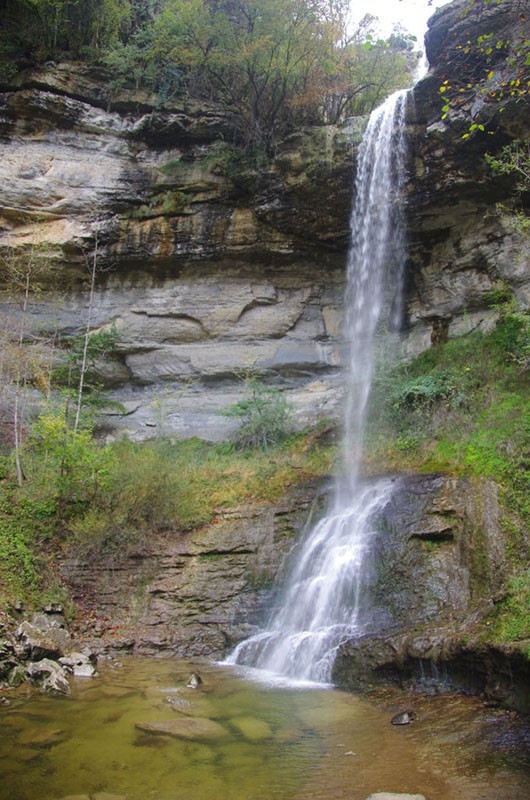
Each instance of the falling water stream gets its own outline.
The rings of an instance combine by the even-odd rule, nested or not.
[[[377,511],[388,501],[393,486],[390,480],[363,482],[358,475],[364,421],[378,344],[399,320],[404,247],[401,193],[405,153],[403,126],[406,95],[397,93],[372,115],[361,147],[352,228],[346,332],[350,344],[344,443],[344,475],[337,480],[329,512],[296,551],[289,582],[268,630],[242,643],[232,655],[231,663],[250,664],[288,677],[285,681],[249,680],[244,671],[231,666],[142,659],[101,662],[98,679],[73,679],[71,696],[59,698],[44,696],[24,684],[0,708],[0,800],[306,800],[362,800],[377,791],[420,792],[430,800],[527,800],[530,766],[525,749],[530,730],[509,715],[482,708],[475,699],[460,697],[417,699],[417,724],[404,729],[388,724],[401,699],[394,694],[370,699],[325,689],[313,682],[329,682],[335,652],[344,639],[360,634],[370,623],[370,549]],[[190,670],[200,667],[203,683],[197,691],[186,686]],[[293,678],[311,680],[311,686],[293,685]]]
[[[394,484],[388,479],[364,483],[358,477],[367,407],[379,342],[388,340],[389,333],[397,328],[401,313],[401,296],[405,251],[405,231],[402,195],[406,158],[405,115],[407,92],[401,91],[394,94],[371,114],[360,148],[351,226],[352,238],[348,262],[344,333],[347,344],[347,358],[343,450],[344,469],[335,484],[333,498],[328,513],[313,529],[294,555],[290,576],[277,611],[270,620],[268,629],[239,644],[228,659],[229,663],[248,665],[292,678],[320,682],[329,682],[337,648],[347,639],[360,634],[371,621],[366,589],[370,582],[369,547],[375,533],[374,516],[388,501]]]

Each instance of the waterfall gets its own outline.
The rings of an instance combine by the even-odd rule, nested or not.
[[[388,343],[388,332],[397,329],[401,314],[401,291],[405,254],[405,231],[402,194],[406,160],[405,122],[406,92],[397,92],[371,114],[359,151],[354,208],[351,217],[351,245],[348,259],[345,330],[347,345],[347,371],[343,447],[343,475],[336,479],[332,502],[326,515],[293,551],[288,583],[280,599],[279,609],[269,621],[268,629],[240,643],[228,658],[228,662],[252,666],[296,679],[329,682],[336,652],[343,642],[367,629],[371,621],[368,591],[372,575],[370,551],[375,531],[375,515],[388,503],[393,485],[391,479],[363,482],[358,477],[367,407],[378,349]]]

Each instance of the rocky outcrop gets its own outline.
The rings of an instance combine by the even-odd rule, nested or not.
[[[530,33],[530,23],[516,2],[470,4],[467,0],[457,0],[437,11],[430,21],[425,44],[430,67],[427,77],[415,86],[410,110],[410,174],[408,211],[410,259],[407,294],[407,350],[412,353],[474,329],[488,330],[498,316],[494,306],[500,296],[513,293],[525,307],[530,303],[530,245],[527,235],[518,227],[510,210],[513,204],[515,177],[495,173],[486,162],[485,153],[495,154],[514,137],[526,138],[530,119],[527,95],[509,91],[510,80],[522,80],[528,69],[516,48]],[[492,53],[477,41],[482,35],[492,46]]]
[[[25,619],[15,628],[15,620],[0,610],[0,688],[15,688],[25,681],[39,685],[42,691],[49,694],[60,695],[70,694],[69,675],[85,678],[96,675],[96,656],[86,648],[79,652],[80,643],[75,641],[67,629],[61,606],[50,604],[43,608],[42,612],[33,614],[31,620]],[[9,698],[2,698],[2,702],[9,703]],[[24,613],[14,609],[13,614]]]
[[[284,557],[301,533],[315,501],[315,486],[296,491],[276,505],[243,507],[220,513],[214,523],[203,529],[166,535],[155,535],[139,549],[124,553],[115,562],[100,560],[92,563],[81,558],[64,561],[61,568],[73,596],[80,606],[85,627],[77,632],[97,652],[126,650],[138,654],[168,653],[181,656],[219,658],[236,642],[257,630],[256,626],[266,616],[272,597],[272,584]]]
[[[300,426],[334,413],[338,395],[336,376],[340,359],[338,335],[353,167],[352,144],[359,132],[357,127],[314,129],[291,135],[269,162],[258,165],[232,147],[220,109],[182,99],[158,108],[156,97],[134,91],[111,97],[107,73],[71,63],[20,76],[17,83],[1,94],[0,135],[5,149],[0,168],[0,249],[4,254],[31,253],[47,266],[37,281],[43,290],[31,310],[37,326],[63,338],[82,331],[88,316],[87,263],[97,251],[96,297],[90,327],[100,331],[114,326],[119,337],[115,354],[99,365],[101,378],[125,411],[107,417],[107,427],[140,439],[159,433],[225,439],[233,427],[221,411],[242,394],[240,376],[254,368],[283,389],[296,404]],[[18,303],[4,294],[1,310],[7,320],[18,314]]]
[[[418,685],[423,689],[439,685],[483,694],[486,700],[504,701],[523,710],[530,708],[528,689],[530,666],[525,650],[528,645],[493,645],[487,635],[488,617],[500,597],[504,581],[510,573],[509,549],[510,539],[502,524],[495,485],[490,481],[473,481],[440,475],[416,475],[397,479],[392,499],[376,521],[379,532],[372,551],[373,574],[370,589],[372,621],[365,634],[344,644],[339,650],[334,667],[334,680],[341,686],[357,689],[383,682]]]

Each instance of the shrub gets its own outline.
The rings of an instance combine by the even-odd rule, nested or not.
[[[393,390],[392,397],[392,404],[396,409],[411,408],[426,408],[442,400],[448,400],[457,394],[457,383],[451,371],[447,370],[441,370],[427,375],[421,375],[402,379]]]
[[[265,450],[287,438],[291,426],[292,406],[278,389],[266,386],[256,378],[252,377],[246,381],[246,387],[247,397],[227,408],[224,413],[228,416],[240,420],[242,424],[237,432],[235,442],[238,449],[259,448]]]

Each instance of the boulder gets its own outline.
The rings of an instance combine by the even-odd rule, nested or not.
[[[58,658],[64,655],[72,649],[71,635],[62,628],[51,625],[47,628],[37,626],[27,621],[23,621],[17,630],[16,635],[26,653],[32,660],[36,660],[50,658]]]
[[[64,656],[59,659],[59,663],[70,673],[77,677],[94,677],[96,674],[96,668],[89,655],[79,652],[74,652],[66,656]]]
[[[44,692],[52,694],[70,694],[70,688],[65,671],[61,665],[47,658],[44,658],[37,662],[30,663],[27,669],[27,675],[29,679],[35,682],[40,683]]]

